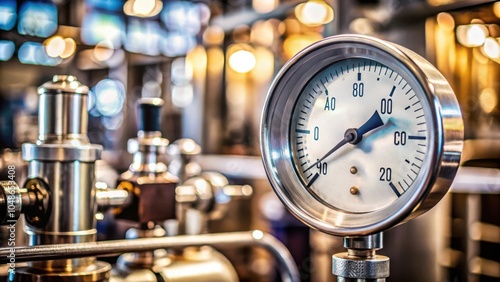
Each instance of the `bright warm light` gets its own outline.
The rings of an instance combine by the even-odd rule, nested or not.
[[[75,41],[71,38],[65,38],[64,40],[65,44],[65,48],[63,52],[60,55],[60,57],[64,59],[67,58],[68,58],[73,55],[76,49],[76,45]]]
[[[480,24],[472,24],[468,25],[464,25],[458,26],[456,32],[458,41],[464,46],[469,47],[478,47],[482,45],[485,41],[488,34],[488,29],[484,25]]]
[[[100,42],[95,46],[93,54],[95,59],[100,62],[102,62],[106,61],[111,58],[114,52],[113,45],[110,40],[106,40]]]
[[[46,41],[44,45],[48,56],[55,58],[60,56],[64,51],[66,47],[65,44],[66,46],[64,39],[60,36],[53,36]]]
[[[485,41],[483,47],[483,51],[486,56],[494,60],[499,59],[500,57],[500,47],[499,43],[497,39],[492,37],[488,37]]]
[[[152,12],[155,7],[155,0],[136,0],[133,5],[133,10],[136,14],[141,15],[147,15]]]
[[[305,25],[310,26],[317,26],[322,25],[328,23],[332,21],[334,17],[334,13],[332,8],[323,1],[321,0],[311,0],[307,2],[297,5],[294,11],[297,19]]]
[[[266,46],[270,46],[273,44],[274,40],[274,28],[272,22],[266,21],[259,21],[255,23],[254,23],[251,29],[251,32],[250,37],[252,42],[255,43]]]
[[[163,7],[162,1],[156,0],[128,0],[124,5],[124,13],[129,16],[146,17],[150,17],[155,16],[160,13]]]
[[[500,18],[500,2],[495,2],[493,5],[493,11],[496,17],[499,18]]]
[[[259,13],[266,13],[270,12],[275,9],[277,5],[277,1],[275,0],[252,0],[252,5],[255,11]]]
[[[262,231],[258,230],[254,230],[252,233],[252,237],[257,240],[261,240],[264,236],[264,233]]]
[[[268,83],[272,80],[274,72],[274,65],[275,61],[274,58],[274,54],[269,48],[263,47],[258,47],[258,45],[255,49],[256,64],[255,68],[251,72],[253,80],[256,82],[264,83],[268,82]]]
[[[186,65],[187,67],[192,69],[193,74],[197,77],[201,77],[205,75],[207,70],[207,53],[204,47],[200,45],[198,45],[190,51],[188,53],[186,56]]]
[[[250,71],[255,67],[256,63],[256,59],[254,54],[246,50],[239,50],[235,52],[229,57],[229,66],[235,71],[239,73],[246,73]]]
[[[482,90],[479,96],[479,103],[482,110],[486,113],[491,113],[497,106],[498,100],[497,95],[494,89],[489,87]]]
[[[218,45],[222,44],[223,41],[225,36],[222,28],[218,26],[214,25],[208,27],[203,34],[203,39],[206,44],[213,45]]]
[[[445,29],[443,30],[452,31],[455,27],[455,22],[453,17],[451,14],[444,12],[437,14],[437,22],[440,28]]]
[[[283,49],[284,47],[284,52],[286,59],[290,59],[292,57],[300,51],[313,43],[322,39],[322,35],[315,33],[311,33],[309,34],[293,34],[289,36],[285,39]]]
[[[369,35],[373,35],[375,32],[375,28],[373,23],[370,19],[364,18],[356,18],[358,19],[354,19],[349,25],[349,28],[351,32],[358,34]]]
[[[194,152],[197,147],[196,144],[193,140],[189,139],[185,139],[183,143],[182,144],[182,150],[188,153]]]

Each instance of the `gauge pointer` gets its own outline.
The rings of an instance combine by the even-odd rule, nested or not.
[[[373,115],[362,125],[358,128],[351,128],[347,129],[342,140],[329,151],[321,158],[303,171],[305,172],[312,168],[325,159],[337,150],[343,146],[348,143],[357,144],[362,141],[363,135],[379,127],[384,125],[384,124],[378,112],[379,111],[375,111]]]

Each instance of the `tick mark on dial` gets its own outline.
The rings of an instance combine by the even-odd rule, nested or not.
[[[313,183],[318,179],[319,175],[319,173],[316,173],[307,185],[306,188],[310,188]]]
[[[298,133],[310,134],[310,130],[298,129],[296,129],[295,132]]]
[[[397,189],[391,181],[389,184],[390,187],[397,196],[400,197],[401,195],[401,194]]]
[[[389,95],[391,97],[392,97],[396,88],[396,86],[393,86],[391,91]]]
[[[410,140],[426,140],[426,136],[419,136],[409,135],[408,138]]]

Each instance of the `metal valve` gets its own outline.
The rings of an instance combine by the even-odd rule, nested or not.
[[[332,273],[337,276],[338,281],[370,281],[383,282],[390,275],[389,262],[389,257],[375,254],[377,250],[382,249],[383,245],[383,237],[381,232],[373,235],[350,237],[344,237],[344,246],[349,252],[339,253],[332,256]]]
[[[176,188],[176,201],[179,205],[179,230],[188,234],[198,234],[207,232],[206,228],[207,220],[214,220],[221,219],[226,213],[231,200],[250,197],[254,191],[250,185],[230,185],[226,177],[219,173],[213,172],[205,172],[197,176],[189,179],[181,185]]]

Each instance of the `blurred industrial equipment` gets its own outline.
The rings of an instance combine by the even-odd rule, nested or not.
[[[463,161],[451,192],[442,203],[423,217],[385,233],[383,254],[404,263],[392,269],[388,281],[495,281],[500,278],[499,165],[499,118],[498,49],[500,6],[495,1],[421,0],[410,1],[374,0],[339,1],[335,0],[170,1],[158,0],[1,0],[0,5],[0,180],[12,180],[22,189],[28,177],[47,175],[43,180],[52,189],[52,182],[60,183],[52,175],[58,162],[36,159],[26,162],[21,149],[23,143],[32,143],[31,148],[37,148],[39,135],[39,116],[51,116],[61,110],[59,104],[55,110],[40,112],[39,105],[44,96],[38,94],[37,87],[60,73],[73,74],[90,89],[87,95],[74,95],[88,100],[80,114],[88,116],[81,124],[88,139],[87,149],[102,145],[101,161],[64,161],[61,169],[77,164],[95,171],[96,185],[60,184],[82,192],[78,203],[87,219],[84,226],[67,225],[65,230],[62,221],[53,227],[61,232],[95,229],[94,214],[89,210],[97,211],[97,239],[124,239],[127,228],[141,228],[136,220],[112,220],[114,208],[122,203],[123,190],[113,190],[120,175],[128,171],[135,157],[127,152],[127,140],[138,137],[136,101],[164,100],[160,129],[164,137],[174,141],[157,158],[182,182],[205,171],[215,171],[224,175],[231,184],[248,184],[253,188],[252,195],[226,204],[227,213],[223,220],[209,220],[205,229],[211,232],[193,239],[183,236],[93,242],[93,235],[81,235],[91,242],[68,245],[61,250],[39,245],[41,258],[65,263],[86,264],[93,260],[82,257],[109,253],[111,247],[121,254],[162,249],[182,249],[186,246],[213,246],[228,259],[242,281],[278,281],[273,257],[266,252],[241,246],[251,244],[269,247],[275,243],[274,238],[247,230],[257,229],[269,232],[281,240],[293,255],[302,281],[331,281],[331,254],[343,251],[342,240],[309,229],[289,215],[272,192],[262,168],[258,143],[260,116],[266,93],[274,76],[287,60],[310,44],[328,36],[346,33],[366,34],[388,40],[409,48],[429,60],[444,74],[456,93],[464,116],[466,137]],[[21,221],[17,221],[15,231],[16,246],[32,244],[27,237],[36,238],[44,228],[34,227],[30,236],[24,233]],[[1,252],[10,246],[8,225],[0,228]],[[24,250],[16,253],[16,269],[20,270],[29,261]],[[166,230],[175,225],[179,213],[177,209],[167,224],[159,220],[154,224]],[[73,134],[60,139],[71,140],[66,146],[81,150]],[[76,216],[76,210],[63,207],[60,217]],[[196,210],[192,203],[184,203],[184,212],[191,214]],[[92,204],[84,203],[86,198],[106,192]],[[80,237],[63,236],[55,241],[72,242]],[[113,257],[98,258],[114,266],[118,253]],[[95,178],[78,173],[78,177],[88,182]],[[49,263],[40,261],[30,263],[45,268]],[[84,253],[85,246],[93,246],[95,252]],[[1,262],[6,274],[10,264]],[[98,206],[101,202],[112,206],[106,208]],[[42,171],[34,166],[43,165],[47,170]],[[147,235],[130,232],[131,237]],[[49,222],[56,224],[57,218],[50,218]],[[212,232],[225,236],[212,237]]]

